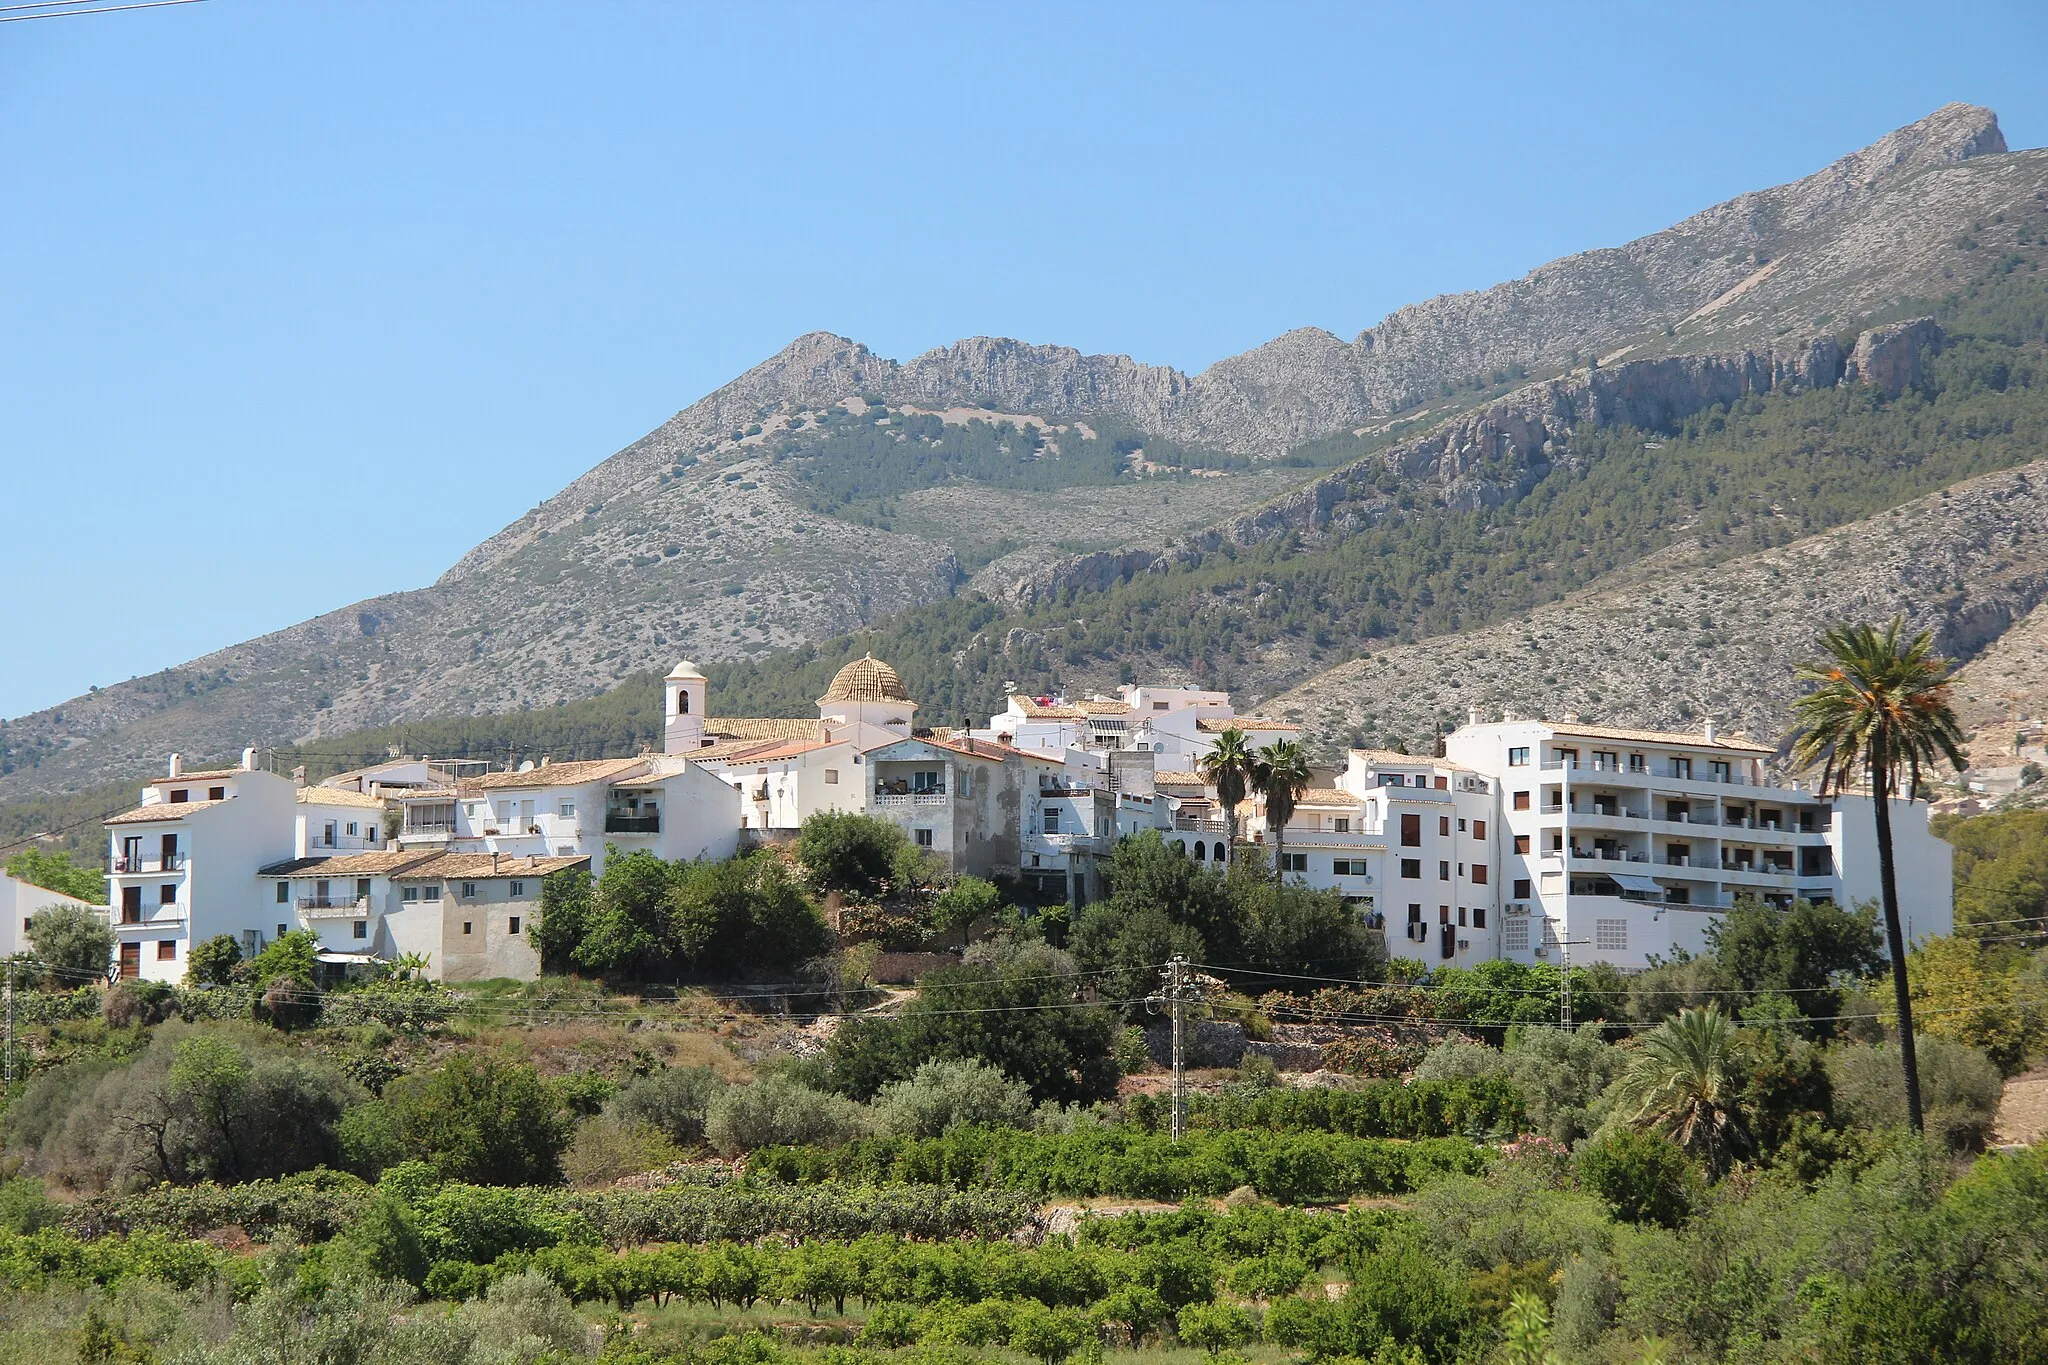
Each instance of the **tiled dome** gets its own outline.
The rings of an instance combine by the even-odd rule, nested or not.
[[[835,675],[820,702],[845,701],[910,701],[909,696],[899,675],[892,667],[868,654],[843,666]]]

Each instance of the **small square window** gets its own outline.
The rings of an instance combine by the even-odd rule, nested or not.
[[[1451,866],[1449,860],[1444,860],[1439,862],[1439,880],[1448,881],[1452,879]]]
[[[278,938],[284,937],[288,931],[288,926],[280,922],[276,927],[276,934]]]
[[[1487,836],[1487,828],[1486,821],[1482,819],[1473,821],[1472,831],[1474,838],[1478,840],[1484,840]]]
[[[346,830],[347,834],[352,837],[359,837],[359,826],[358,822],[348,822]]]
[[[515,915],[509,917],[508,928],[508,932],[512,935],[519,935],[521,932],[521,917]]]
[[[573,800],[564,799],[559,802],[558,808],[561,819],[568,820],[576,818],[577,810]]]
[[[220,801],[226,798],[225,787],[209,787],[208,799],[212,801]]]
[[[1401,876],[1405,879],[1419,879],[1421,875],[1421,859],[1402,858],[1400,863],[1401,869]]]
[[[1513,837],[1513,853],[1520,855],[1527,855],[1530,851],[1530,836],[1526,834],[1518,834]]]
[[[1447,836],[1451,833],[1450,826],[1450,817],[1446,816],[1439,816],[1439,836]]]
[[[472,932],[472,922],[466,920],[463,924],[462,931],[464,935],[470,935]]]
[[[401,892],[402,903],[416,903],[419,899],[419,888],[415,886],[405,886]]]
[[[472,881],[467,881],[462,884],[461,895],[463,899],[475,899],[477,894],[476,883]]]
[[[159,961],[176,960],[176,940],[158,940],[156,956]]]
[[[510,882],[509,887],[509,895],[514,898],[524,897],[525,893],[524,881],[515,880]]]
[[[933,830],[926,828],[918,828],[913,831],[915,844],[919,847],[929,848],[934,846],[934,835]]]
[[[423,888],[422,897],[425,901],[438,902],[442,899],[442,888],[440,884],[429,884]]]
[[[1508,751],[1508,766],[1527,766],[1530,760],[1530,749],[1526,747],[1511,747]]]
[[[277,904],[288,904],[290,899],[290,887],[288,882],[281,881],[277,884],[275,899]]]
[[[1474,906],[1472,910],[1472,927],[1482,929],[1487,928],[1487,910],[1485,906]]]
[[[1333,832],[1346,833],[1350,832],[1350,817],[1334,817],[1333,822]]]
[[[352,923],[352,937],[357,940],[364,940],[368,938],[368,928],[367,921],[358,920]]]
[[[1526,791],[1517,791],[1513,793],[1512,808],[1517,811],[1526,811],[1530,809],[1530,793]]]
[[[824,772],[823,780],[826,785],[837,785],[839,782],[839,770],[835,768],[826,768]]]
[[[1531,896],[1531,880],[1526,878],[1518,878],[1513,881],[1513,898],[1520,900],[1528,900]]]

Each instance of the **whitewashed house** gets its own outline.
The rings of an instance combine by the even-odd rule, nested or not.
[[[105,917],[109,908],[106,904],[96,904],[41,887],[0,872],[0,957],[7,957],[30,949],[27,933],[28,920],[35,914],[45,909],[61,907],[84,909]]]
[[[1764,765],[1776,752],[1769,746],[1719,735],[1711,724],[1699,735],[1538,721],[1467,724],[1446,738],[1447,754],[1496,780],[1501,788],[1497,855],[1503,901],[1500,955],[1513,960],[1605,961],[1631,971],[1679,951],[1706,952],[1708,930],[1740,894],[1787,906],[1795,898],[1846,905],[1878,899],[1878,873],[1870,798],[1854,794],[1823,798],[1801,786],[1770,783]],[[1946,934],[1953,928],[1951,847],[1932,835],[1924,803],[1894,801],[1892,811],[1902,916],[1909,938]]]
[[[247,955],[292,926],[292,916],[279,914],[258,874],[265,865],[295,856],[300,828],[297,788],[291,780],[255,768],[256,750],[248,749],[238,768],[187,772],[179,755],[171,755],[167,776],[144,785],[139,806],[105,821],[110,843],[109,901],[116,939],[115,962],[122,977],[176,982],[183,978],[191,946],[223,932],[237,937]]]

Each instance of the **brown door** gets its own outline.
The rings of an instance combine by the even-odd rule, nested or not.
[[[140,974],[141,946],[140,942],[126,942],[119,945],[120,976],[124,979],[137,979]]]

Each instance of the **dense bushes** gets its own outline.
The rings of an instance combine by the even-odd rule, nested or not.
[[[380,1099],[361,1105],[347,1116],[341,1135],[350,1166],[368,1176],[401,1159],[424,1159],[450,1179],[485,1184],[552,1184],[561,1178],[560,1159],[573,1129],[558,1094],[530,1068],[461,1053],[433,1072],[400,1077],[389,1084]]]
[[[1467,1079],[1374,1082],[1354,1090],[1273,1088],[1251,1096],[1229,1093],[1192,1095],[1187,1115],[1193,1127],[1227,1129],[1255,1128],[1274,1132],[1325,1131],[1353,1137],[1415,1138],[1516,1133],[1523,1117],[1523,1091],[1507,1079],[1486,1075]],[[1157,1132],[1167,1122],[1167,1101],[1162,1096],[1138,1095],[1125,1100],[1125,1111],[1136,1125]]]
[[[1041,1197],[1119,1196],[1177,1201],[1195,1195],[1220,1196],[1247,1184],[1266,1197],[1285,1202],[1333,1202],[1360,1195],[1401,1193],[1442,1172],[1474,1173],[1484,1168],[1485,1154],[1466,1140],[1440,1139],[1403,1143],[1316,1133],[1193,1132],[1177,1145],[1164,1136],[1111,1128],[1038,1135],[1006,1129],[959,1129],[940,1139],[871,1138],[836,1148],[770,1148],[755,1153],[749,1170],[767,1179],[931,1182],[966,1189],[984,1185],[1026,1191]]]

